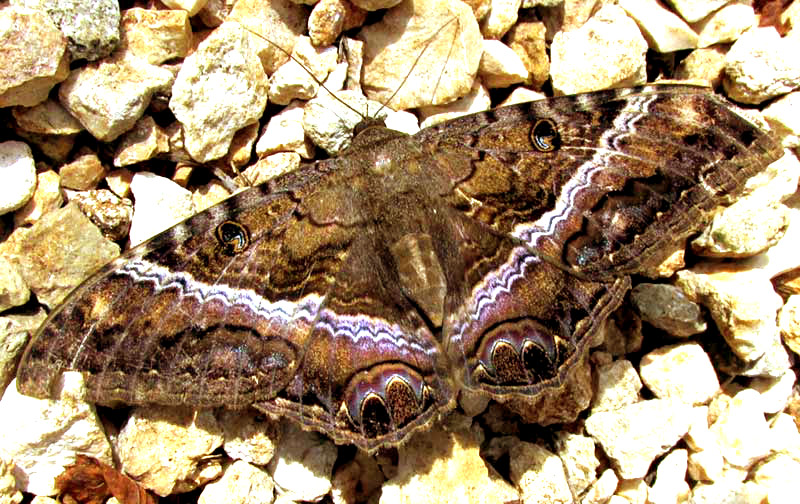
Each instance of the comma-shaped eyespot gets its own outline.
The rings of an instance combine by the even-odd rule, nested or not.
[[[397,432],[423,415],[434,403],[431,390],[425,383],[421,375],[407,366],[396,363],[388,363],[375,366],[356,375],[350,382],[345,393],[345,400],[348,417],[355,430],[368,439],[374,439],[390,433]]]
[[[530,131],[529,137],[532,144],[535,149],[541,152],[551,152],[557,150],[560,146],[561,140],[555,122],[550,119],[540,119],[535,122]]]
[[[491,386],[524,386],[533,385],[556,377],[560,367],[567,359],[571,353],[569,344],[561,337],[556,335],[535,320],[526,318],[518,320],[507,321],[492,328],[485,333],[477,352],[478,363],[472,373],[472,378],[479,383]]]
[[[227,255],[235,255],[241,253],[246,250],[250,243],[250,234],[247,228],[243,225],[235,221],[227,220],[218,225],[215,231],[215,235],[223,251]]]

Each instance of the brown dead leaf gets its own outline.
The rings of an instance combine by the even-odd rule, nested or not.
[[[135,481],[112,467],[94,458],[83,455],[77,455],[76,462],[65,469],[63,473],[56,478],[56,486],[62,496],[69,496],[80,504],[103,504],[109,497],[113,496],[122,504],[156,504],[157,500]]]

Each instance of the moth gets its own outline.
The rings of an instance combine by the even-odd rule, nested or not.
[[[60,373],[73,369],[85,374],[90,400],[102,404],[156,404],[255,409],[287,417],[340,443],[351,443],[368,450],[399,443],[453,408],[459,390],[470,390],[498,400],[530,398],[563,385],[569,371],[586,357],[589,344],[630,287],[630,277],[655,266],[706,224],[713,209],[740,193],[746,181],[781,155],[781,146],[722,99],[706,89],[675,84],[565,96],[492,110],[452,120],[410,136],[378,126],[365,129],[341,157],[313,163],[238,194],[128,251],[83,283],[47,319],[28,346],[18,372],[18,388],[25,394],[46,398]]]

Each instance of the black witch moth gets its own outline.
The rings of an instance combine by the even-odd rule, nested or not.
[[[453,407],[460,388],[480,392],[496,399],[531,397],[562,384],[568,372],[586,355],[588,344],[629,288],[631,275],[653,267],[707,221],[709,212],[741,190],[746,180],[781,155],[780,146],[707,89],[683,86],[659,86],[567,96],[507,107],[456,119],[409,136],[380,127],[366,128],[342,157],[314,163],[241,193],[193,217],[118,258],[77,288],[49,317],[29,344],[18,374],[18,386],[23,393],[45,397],[63,370],[83,371],[91,400],[100,403],[158,404],[257,409],[291,418],[340,441],[369,449],[397,443]]]

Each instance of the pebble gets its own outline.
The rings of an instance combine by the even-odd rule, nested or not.
[[[22,142],[12,140],[0,143],[0,178],[3,182],[0,192],[0,216],[20,208],[27,203],[34,194],[36,187],[36,170],[33,155],[29,146]]]
[[[568,32],[563,31],[556,33],[551,46],[551,79],[554,91],[558,94],[571,94],[608,88],[639,85],[646,82],[646,72],[645,57],[648,45],[636,24],[621,7],[609,4],[603,7],[582,27]]]

